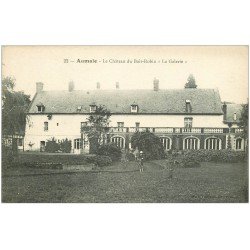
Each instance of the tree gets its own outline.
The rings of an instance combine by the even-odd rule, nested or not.
[[[19,92],[14,91],[15,83],[15,78],[11,77],[4,77],[2,80],[2,130],[3,136],[10,136],[12,139],[12,152],[13,154],[17,153],[17,149],[16,140],[14,139],[14,135],[19,135],[24,133],[27,119],[26,113],[28,109],[30,102],[30,96],[23,93],[24,92],[18,91]]]
[[[185,88],[197,88],[196,81],[193,75],[191,74],[190,74],[187,80],[187,83],[185,84]]]
[[[242,109],[241,114],[239,126],[239,127],[244,130],[243,131],[241,134],[241,135],[244,139],[248,139],[248,104],[244,104],[243,106],[242,104]]]
[[[143,151],[146,159],[160,159],[164,158],[164,149],[161,141],[159,137],[158,137],[154,134],[150,132],[136,132],[136,133],[132,135],[131,141],[131,145],[133,149],[139,148],[139,151]]]
[[[88,125],[84,130],[88,137],[90,145],[89,152],[92,153],[97,153],[98,148],[101,143],[103,142],[104,138],[104,137],[108,131],[109,123],[109,119],[111,115],[109,110],[103,105],[98,105],[100,106],[95,106],[96,108],[93,114],[92,114],[87,118],[88,122]]]

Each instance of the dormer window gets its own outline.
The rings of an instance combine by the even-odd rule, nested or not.
[[[96,110],[96,105],[92,104],[91,106],[90,104],[90,113],[94,113]]]
[[[136,104],[132,104],[131,107],[131,113],[138,113],[138,105]]]
[[[82,106],[78,106],[77,109],[78,112],[80,112],[82,108]]]
[[[186,100],[186,113],[191,113],[192,109],[191,108],[191,101],[190,100]]]
[[[236,121],[237,120],[237,116],[235,111],[234,113],[233,120]]]
[[[40,112],[40,113],[45,111],[45,106],[41,103],[35,106],[37,106],[37,111]]]

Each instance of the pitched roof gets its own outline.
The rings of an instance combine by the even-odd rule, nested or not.
[[[239,120],[241,116],[241,112],[243,107],[242,108],[242,104],[227,104],[227,113],[226,122],[237,122],[241,121]],[[234,113],[236,113],[236,120],[234,120]]]
[[[186,100],[191,100],[192,113],[199,114],[222,114],[221,103],[220,96],[218,90],[210,89],[170,89],[166,90],[161,90],[157,91],[149,90],[88,90],[82,91],[75,90],[70,92],[68,91],[42,91],[36,94],[30,108],[29,113],[38,113],[36,104],[43,103],[45,107],[45,113],[89,113],[89,105],[94,103],[97,105],[104,105],[113,113],[130,113],[130,105],[134,103],[138,104],[139,109],[139,113],[154,113],[158,114],[165,113],[173,114],[186,113]],[[81,112],[77,112],[78,106],[82,106]]]

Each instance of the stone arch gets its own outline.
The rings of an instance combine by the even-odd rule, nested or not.
[[[196,137],[192,136],[189,136],[183,139],[183,149],[186,150],[196,150],[200,149],[200,139]]]
[[[116,144],[119,148],[125,148],[125,141],[126,141],[124,137],[119,135],[115,135],[111,137],[111,142]]]
[[[164,150],[168,150],[167,151],[171,150],[172,146],[172,139],[170,137],[166,136],[160,136],[160,139],[164,148]]]
[[[222,147],[222,140],[220,138],[216,137],[209,137],[205,139],[205,141],[204,148],[210,150],[220,150]]]

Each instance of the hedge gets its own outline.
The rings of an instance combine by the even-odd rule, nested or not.
[[[230,149],[225,149],[227,150],[200,150],[184,151],[184,158],[188,158],[187,157],[191,158],[200,162],[229,162],[233,163],[240,162],[248,160],[247,159],[246,153],[242,151],[234,151]]]

